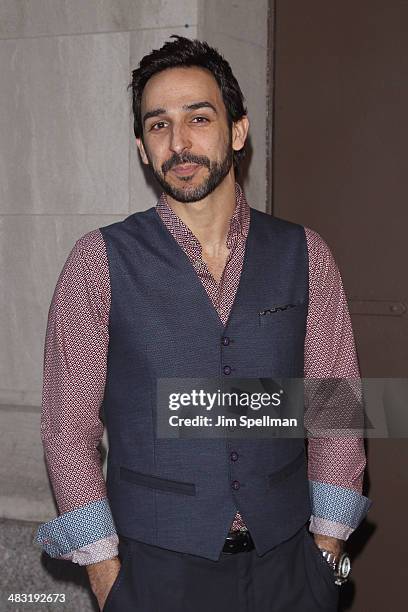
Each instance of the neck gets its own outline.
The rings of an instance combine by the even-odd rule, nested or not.
[[[230,220],[234,212],[236,203],[235,192],[235,177],[232,169],[222,182],[213,192],[203,199],[196,202],[188,203],[182,203],[168,196],[167,199],[169,205],[175,213],[187,226],[197,238],[201,245],[204,251],[217,255],[225,246]]]

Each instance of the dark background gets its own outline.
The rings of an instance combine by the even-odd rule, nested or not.
[[[330,246],[341,271],[352,317],[362,375],[366,377],[407,377],[408,352],[407,283],[407,222],[408,60],[408,2],[372,0],[277,0],[273,5],[271,60],[274,65],[272,80],[273,145],[270,160],[271,207],[273,214],[306,225],[319,232]],[[364,493],[374,501],[367,519],[350,538],[348,548],[353,554],[353,582],[342,590],[342,609],[360,612],[404,609],[408,568],[406,521],[408,498],[408,441],[404,439],[370,439],[367,444],[368,467]]]

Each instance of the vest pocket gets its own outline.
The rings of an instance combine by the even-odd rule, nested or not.
[[[265,327],[271,325],[275,325],[291,321],[299,317],[304,317],[307,306],[306,302],[295,301],[287,303],[274,304],[267,306],[258,312],[258,319],[260,327]]]
[[[302,450],[297,457],[282,468],[273,473],[268,475],[268,480],[269,486],[273,486],[285,480],[294,473],[298,471],[302,466],[305,466],[306,462],[305,450]]]
[[[146,487],[158,490],[172,492],[194,496],[196,495],[196,488],[194,483],[190,483],[166,479],[159,477],[134,471],[124,467],[120,467],[120,480]]]

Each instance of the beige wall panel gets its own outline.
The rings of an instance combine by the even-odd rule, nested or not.
[[[128,33],[84,36],[0,41],[0,72],[2,76],[0,95],[0,200],[2,213],[86,213],[114,214],[128,211],[128,183],[129,109],[126,89],[129,72],[129,54]]]
[[[90,230],[122,219],[122,216],[60,215],[11,215],[0,217],[0,345],[3,349],[0,354],[0,403],[39,404],[42,382],[43,351],[48,310],[54,289],[59,275],[72,247],[77,239]]]
[[[149,208],[154,205],[160,193],[160,188],[152,176],[149,169],[142,164],[136,145],[133,129],[133,114],[131,114],[129,125],[130,141],[130,150],[129,154],[130,162],[130,204],[129,212],[141,211]],[[161,47],[172,34],[193,38],[197,38],[197,28],[171,28],[134,32],[130,34],[130,63],[131,69],[137,68],[142,57],[153,50]],[[129,100],[131,105],[131,93],[129,89]],[[130,74],[129,81],[131,80],[131,70]]]
[[[197,16],[197,2],[189,0],[32,0],[0,0],[0,38],[36,36],[129,30],[144,28],[155,28],[170,25],[196,24]]]
[[[239,0],[233,3],[218,3],[213,0],[203,0],[199,5],[199,37],[206,40],[220,51],[229,62],[245,96],[250,120],[250,135],[247,159],[244,163],[244,170],[242,183],[251,206],[265,212],[267,205],[266,182],[267,124],[267,68],[268,46],[268,3],[264,0],[256,0],[250,3]]]
[[[209,30],[225,36],[250,43],[255,43],[266,44],[267,28],[268,0],[253,0],[249,3],[248,0],[236,0],[233,2],[227,2],[221,3],[217,0],[204,0],[198,3],[200,29],[203,31]]]
[[[55,508],[46,470],[43,458],[43,452],[40,435],[40,414],[36,408],[10,406],[0,406],[0,518],[10,518],[24,520],[49,520],[55,517]]]
[[[45,463],[40,431],[40,410],[38,406],[21,406],[0,404],[0,518],[46,522],[53,519],[58,513],[51,488]],[[107,437],[105,433],[103,440],[104,449],[103,453],[104,461],[103,467],[106,478]]]
[[[266,210],[266,138],[267,116],[266,68],[267,50],[263,46],[247,43],[234,39],[226,39],[210,30],[205,37],[208,42],[219,49],[229,62],[244,94],[246,101],[250,123],[248,150],[248,158],[244,162],[243,185],[250,205],[255,208],[264,211]]]

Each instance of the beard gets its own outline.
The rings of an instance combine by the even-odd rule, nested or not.
[[[184,203],[189,203],[198,201],[203,199],[215,190],[220,184],[230,171],[233,161],[232,139],[231,135],[223,156],[223,158],[220,162],[216,161],[211,161],[207,156],[198,156],[188,152],[181,154],[175,154],[162,164],[160,172],[155,168],[149,156],[146,151],[153,174],[165,193],[177,201]],[[166,179],[166,174],[175,166],[188,163],[192,163],[204,166],[208,169],[208,175],[199,185],[189,186],[190,176],[182,177],[178,178],[186,182],[186,188],[179,188],[169,183]]]

